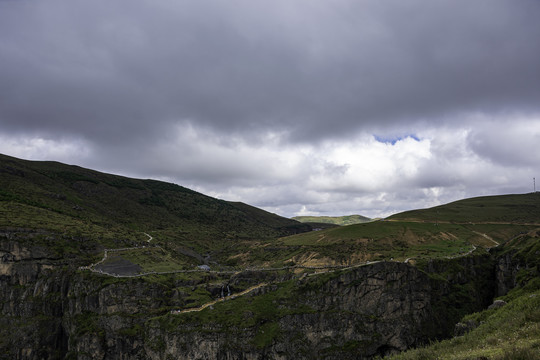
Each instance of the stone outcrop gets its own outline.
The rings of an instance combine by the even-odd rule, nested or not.
[[[502,307],[508,304],[505,301],[501,300],[495,300],[492,305],[488,306],[488,309],[497,309]]]
[[[469,320],[465,322],[460,322],[455,325],[454,331],[454,335],[455,337],[462,336],[478,327],[478,323],[473,320]]]

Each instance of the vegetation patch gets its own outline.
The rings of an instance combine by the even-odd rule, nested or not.
[[[91,312],[85,312],[75,315],[73,318],[76,328],[76,336],[80,336],[89,333],[102,337],[105,335],[105,331],[99,324],[99,315],[95,313]]]
[[[281,333],[281,329],[278,323],[274,322],[269,322],[264,324],[259,327],[257,333],[252,341],[255,346],[260,349],[271,345],[274,340],[279,337],[280,333]]]

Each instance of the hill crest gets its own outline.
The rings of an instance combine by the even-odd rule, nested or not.
[[[369,218],[361,215],[353,214],[355,215],[335,216],[296,216],[291,218],[295,220],[304,223],[317,223],[332,224],[341,226],[350,225],[372,221],[373,220]]]

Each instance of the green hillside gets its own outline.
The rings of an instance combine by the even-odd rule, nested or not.
[[[350,225],[368,222],[372,220],[372,219],[365,217],[361,215],[350,215],[346,216],[333,217],[327,216],[298,216],[291,218],[297,221],[304,223],[324,223],[333,224],[341,226]]]
[[[525,224],[529,223],[536,224],[540,224],[540,193],[478,197],[466,199],[427,209],[415,210],[403,212],[389,217],[388,220],[412,220],[416,221],[468,223],[516,223]]]
[[[170,245],[178,245],[200,253],[213,252],[229,247],[232,240],[241,241],[263,240],[310,230],[309,226],[244,204],[215,199],[175,184],[152,180],[142,180],[107,174],[74,166],[53,162],[25,161],[0,154],[0,228],[25,228],[62,234],[62,238],[74,237],[86,239],[81,244],[91,248],[98,246],[118,247],[132,244],[146,237],[141,232],[149,232]],[[67,252],[74,245],[74,241],[54,245]],[[78,245],[72,252],[84,250]]]

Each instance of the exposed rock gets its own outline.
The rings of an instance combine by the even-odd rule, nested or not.
[[[505,301],[501,300],[495,300],[492,305],[489,306],[488,309],[497,309],[502,307],[508,304]]]
[[[497,289],[497,296],[503,296],[507,294],[509,290],[513,289],[516,285],[516,277],[519,270],[519,264],[518,260],[514,257],[514,253],[510,252],[501,256],[497,259],[496,269]]]
[[[454,332],[454,336],[457,337],[462,336],[474,329],[478,327],[478,323],[477,322],[473,320],[468,320],[470,321],[464,322],[466,323],[460,322],[455,325]]]

